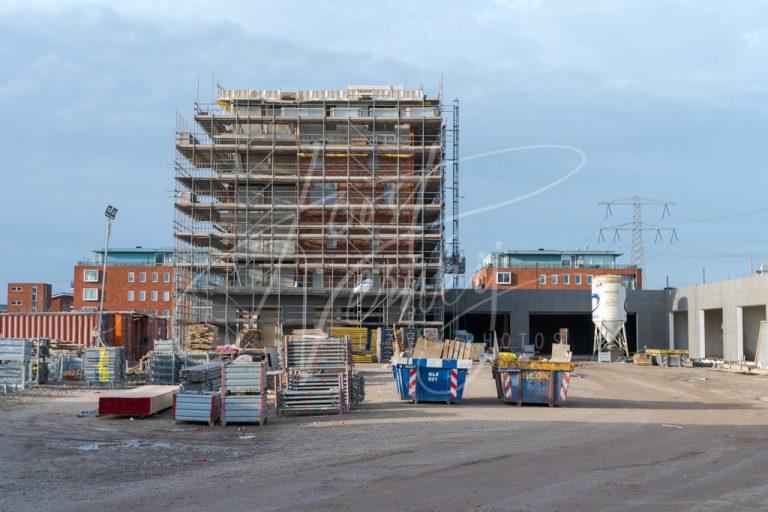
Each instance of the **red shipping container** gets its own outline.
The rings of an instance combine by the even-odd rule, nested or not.
[[[13,338],[33,338],[42,337],[75,343],[84,347],[97,346],[98,342],[92,335],[98,324],[99,314],[90,312],[46,312],[44,313],[10,313],[0,314],[0,337]],[[148,316],[143,314],[127,312],[106,312],[103,319],[104,327],[103,338],[108,346],[124,346],[126,360],[138,360],[151,349],[155,339],[167,339],[167,322],[165,318]]]

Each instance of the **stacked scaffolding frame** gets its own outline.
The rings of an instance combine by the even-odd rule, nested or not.
[[[277,336],[286,325],[309,327],[325,324],[375,326],[394,324],[442,327],[446,267],[445,241],[445,199],[446,141],[458,140],[458,102],[444,106],[440,98],[428,99],[421,89],[386,86],[324,91],[231,90],[219,87],[217,98],[210,104],[196,103],[193,124],[178,116],[175,167],[176,188],[174,221],[176,280],[175,325],[180,329],[192,322],[209,322],[221,326],[224,339],[233,340],[242,326],[256,323],[277,325]],[[457,143],[448,146],[457,155]]]

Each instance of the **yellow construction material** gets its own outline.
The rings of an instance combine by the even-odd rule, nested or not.
[[[367,347],[368,343],[369,329],[364,327],[354,327],[336,326],[330,328],[330,337],[337,338],[347,336],[350,341],[350,346],[353,356],[353,361],[357,363],[363,363],[376,362],[376,352],[377,330],[371,330],[370,337],[371,335],[370,348]]]
[[[501,361],[507,362],[518,361],[518,356],[514,353],[502,352],[498,354],[498,360]]]
[[[215,103],[224,109],[228,112],[232,112],[232,108],[230,102],[225,100],[220,99],[217,99],[216,101],[215,99]]]
[[[99,352],[98,370],[99,376],[99,382],[104,383],[109,381],[109,355],[108,350],[104,347],[100,347]]]
[[[511,368],[525,370],[561,371],[571,372],[575,365],[573,362],[562,362],[540,361],[523,361],[507,358],[504,360],[500,359],[496,361],[497,368]]]
[[[688,355],[690,351],[679,349],[646,349],[646,354],[651,355],[660,355],[664,354],[669,355]]]

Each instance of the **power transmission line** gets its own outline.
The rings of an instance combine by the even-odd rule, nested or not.
[[[598,243],[605,240],[604,231],[613,231],[613,243],[620,241],[620,232],[628,231],[632,234],[631,257],[631,263],[641,269],[640,284],[642,289],[647,279],[645,266],[646,264],[644,238],[646,232],[655,232],[655,242],[664,241],[664,234],[669,234],[669,243],[679,241],[675,229],[655,224],[643,222],[643,206],[662,208],[661,220],[670,214],[670,207],[676,203],[637,196],[633,196],[628,198],[598,203],[606,206],[605,219],[613,215],[613,208],[621,206],[632,206],[632,222],[600,228]]]

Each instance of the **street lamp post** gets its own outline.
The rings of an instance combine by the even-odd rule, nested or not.
[[[109,243],[111,231],[111,225],[115,218],[118,210],[109,204],[105,211],[105,216],[107,220],[105,238],[105,247],[103,256],[101,281],[100,302],[98,328],[97,326],[99,341],[101,346],[106,346],[103,336],[103,323],[104,305],[105,289]]]

